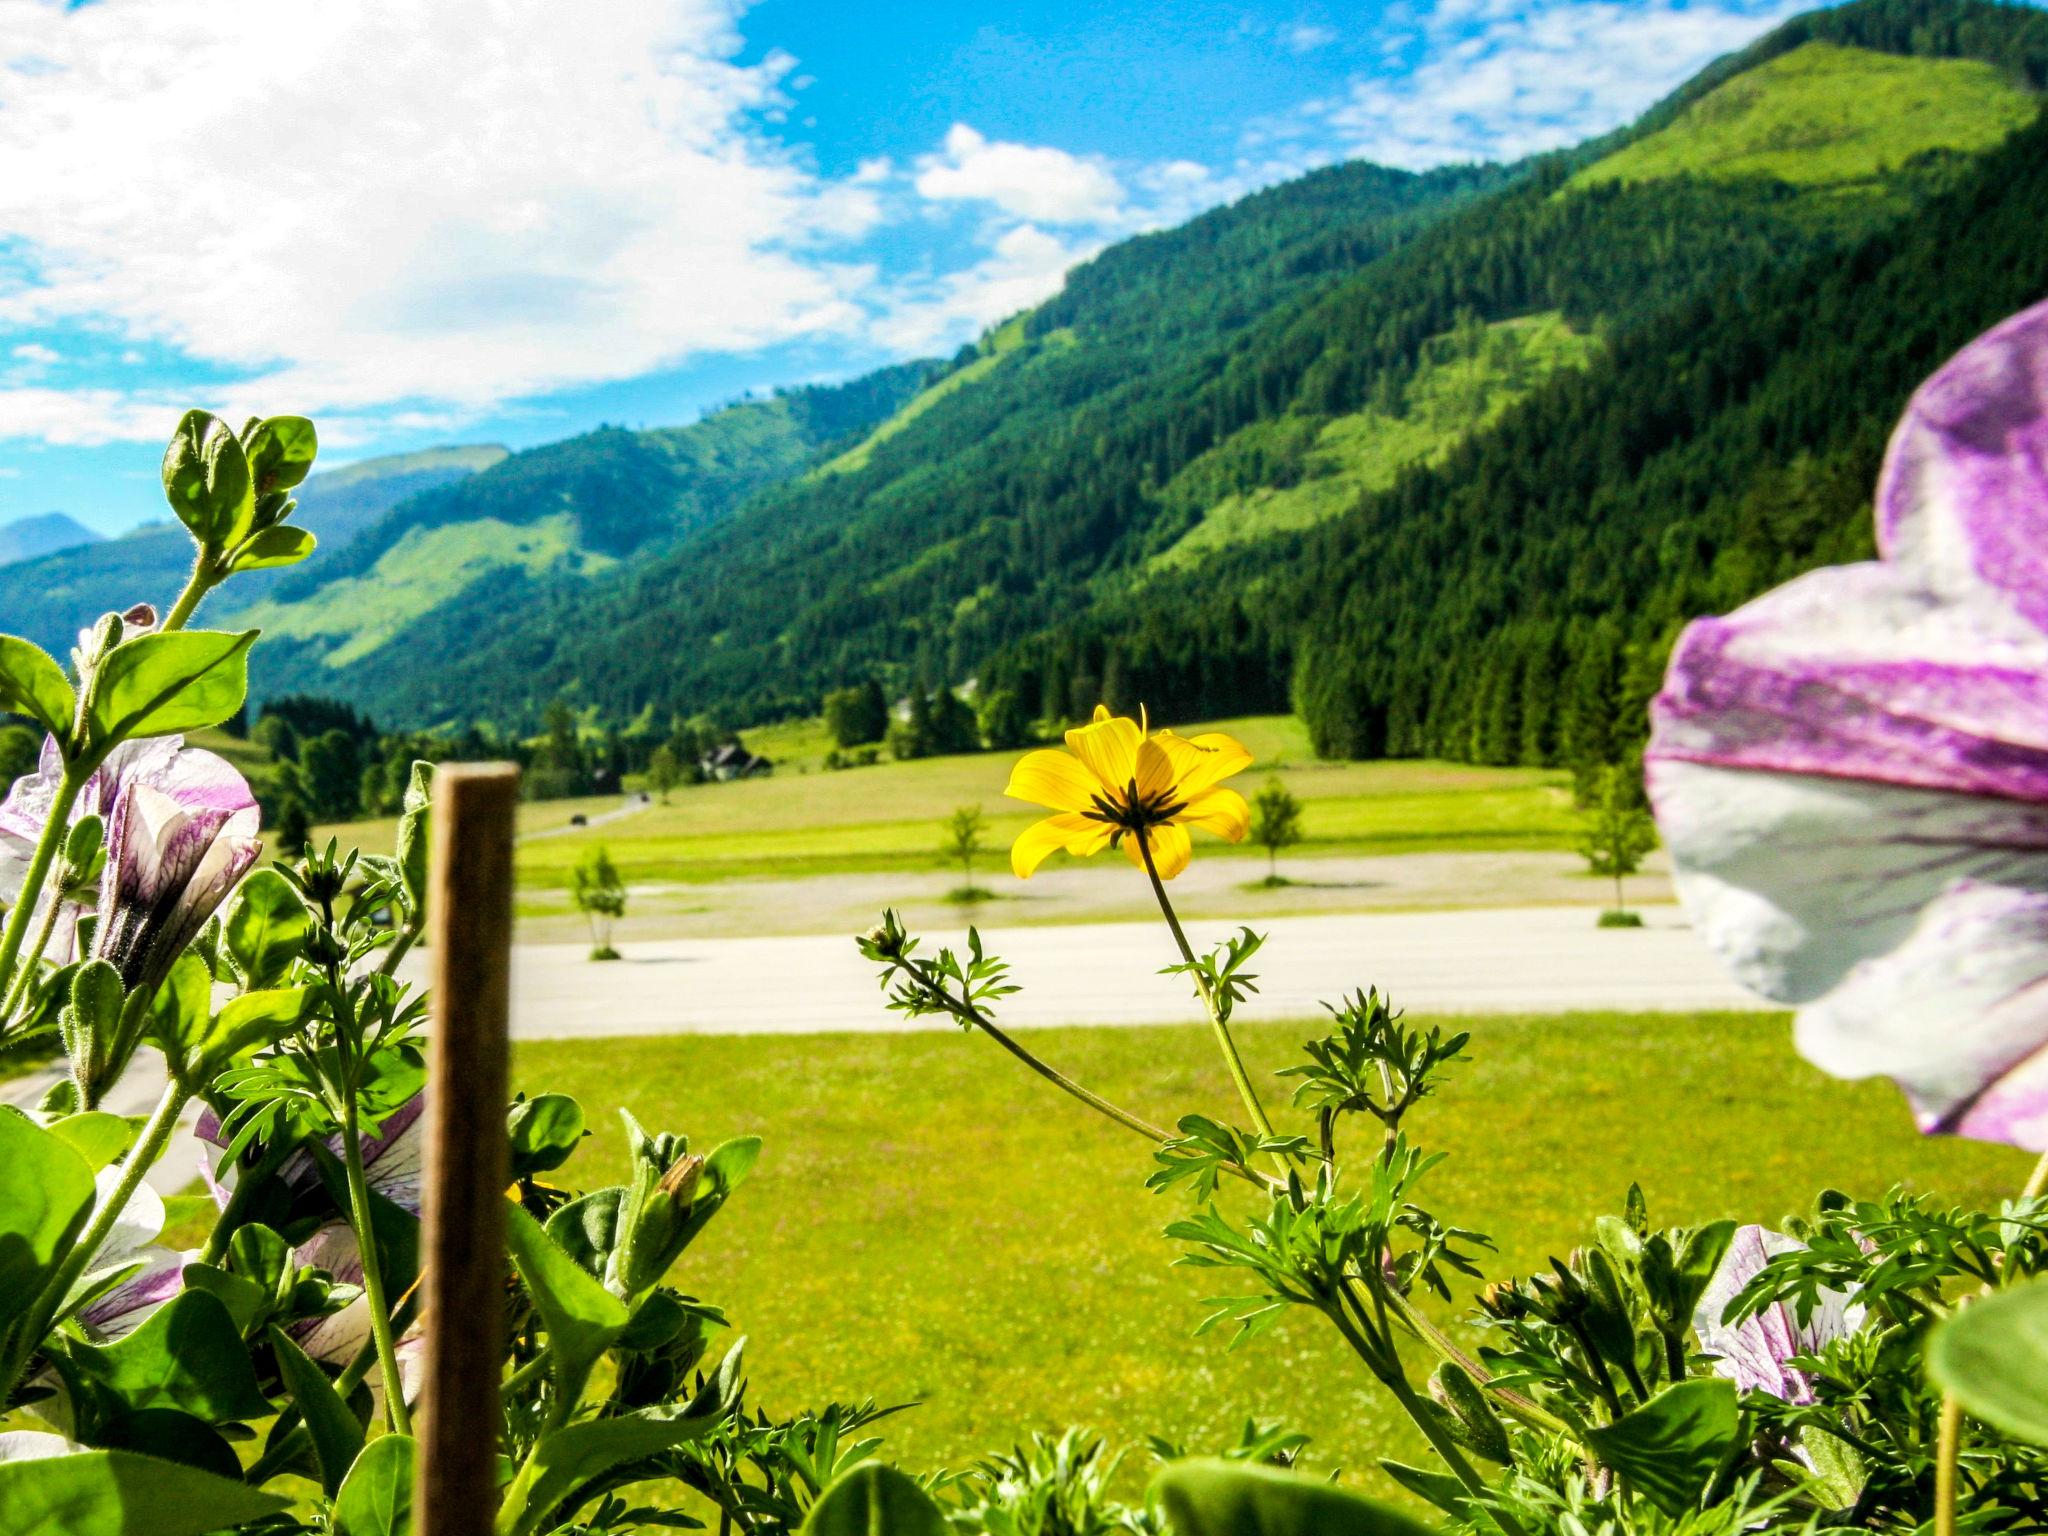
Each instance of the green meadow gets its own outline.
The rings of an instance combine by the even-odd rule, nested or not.
[[[559,889],[591,845],[605,845],[628,883],[700,883],[750,877],[940,870],[939,825],[959,805],[980,805],[989,819],[990,866],[1000,865],[1007,842],[1041,813],[1003,796],[1014,753],[979,753],[828,771],[821,766],[830,743],[816,721],[745,732],[746,745],[778,763],[772,777],[676,788],[663,803],[607,824],[569,830],[572,817],[594,818],[619,808],[618,798],[535,803],[522,809],[518,877],[528,889]],[[1261,716],[1189,726],[1188,731],[1223,730],[1239,737],[1256,754],[1256,765],[1234,781],[1249,796],[1272,775],[1304,802],[1306,839],[1289,857],[1570,848],[1577,834],[1566,775],[1558,771],[1420,762],[1326,762],[1315,759],[1300,721],[1287,716]],[[393,824],[373,821],[321,830],[370,847],[388,846]],[[1260,849],[1202,840],[1204,854],[1263,861]]]
[[[1031,1077],[987,1040],[947,1030],[894,1036],[706,1037],[524,1044],[517,1053],[515,1087],[573,1093],[591,1109],[593,1136],[569,1168],[580,1185],[621,1175],[624,1145],[613,1107],[707,1145],[734,1134],[761,1134],[767,1145],[750,1183],[690,1252],[676,1283],[725,1309],[746,1336],[755,1399],[772,1410],[867,1397],[919,1406],[884,1423],[887,1458],[916,1469],[959,1464],[1030,1430],[1088,1425],[1125,1445],[1159,1433],[1201,1448],[1230,1440],[1246,1415],[1279,1420],[1313,1436],[1312,1461],[1373,1481],[1376,1456],[1418,1459],[1412,1437],[1326,1328],[1305,1316],[1234,1352],[1223,1335],[1190,1336],[1228,1277],[1177,1267],[1160,1230],[1186,1203],[1146,1192],[1147,1146]],[[1489,1279],[1529,1272],[1588,1238],[1596,1216],[1621,1209],[1630,1181],[1641,1181],[1660,1224],[1725,1216],[1775,1223],[1827,1186],[1875,1194],[1900,1181],[1962,1201],[1995,1201],[2024,1180],[2027,1159],[2009,1149],[1920,1138],[1890,1084],[1832,1082],[1796,1057],[1782,1016],[1580,1014],[1472,1019],[1472,1058],[1409,1122],[1423,1144],[1451,1155],[1426,1185],[1440,1216],[1502,1237],[1504,1249],[1483,1262]],[[1146,1116],[1229,1112],[1232,1091],[1205,1029],[1193,1027],[1033,1031],[1031,1046],[1096,1090]],[[1247,1025],[1241,1039],[1256,1072],[1284,1066],[1310,1024]],[[1477,1282],[1461,1282],[1444,1318],[1463,1317]]]

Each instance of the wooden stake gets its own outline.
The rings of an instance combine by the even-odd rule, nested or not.
[[[514,822],[520,770],[509,764],[443,765],[435,774],[432,795],[433,838],[429,906],[432,995],[423,1248],[425,1345],[414,1512],[416,1536],[489,1536],[496,1516],[500,1369],[503,1356],[505,1260],[505,1192],[510,1176],[506,1125]]]

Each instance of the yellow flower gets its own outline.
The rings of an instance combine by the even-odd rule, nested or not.
[[[1237,791],[1219,787],[1220,781],[1248,767],[1253,758],[1239,741],[1218,732],[1187,739],[1167,730],[1151,735],[1142,708],[1139,721],[1111,715],[1106,706],[1098,706],[1090,725],[1065,732],[1067,750],[1045,749],[1028,753],[1015,767],[1005,794],[1057,812],[1027,829],[1012,846],[1013,871],[1025,879],[1057,848],[1083,858],[1120,843],[1133,865],[1144,869],[1146,846],[1160,879],[1172,879],[1186,867],[1191,857],[1190,827],[1200,827],[1237,843],[1249,830],[1249,807]]]

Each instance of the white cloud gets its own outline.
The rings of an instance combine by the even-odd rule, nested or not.
[[[490,0],[114,0],[74,8],[48,0],[0,0],[0,238],[28,251],[35,277],[0,287],[0,325],[85,323],[251,376],[216,395],[223,409],[352,413],[401,405],[460,413],[551,388],[634,375],[704,350],[740,349],[864,323],[857,299],[872,273],[832,255],[880,216],[870,190],[818,179],[752,129],[751,118],[778,105],[787,55],[750,68],[734,64],[736,0],[612,0],[598,24],[582,7]],[[0,390],[0,434],[72,441],[158,435],[170,425],[169,404],[115,391]]]
[[[1118,218],[1124,190],[1115,175],[1097,161],[1081,158],[1056,148],[989,140],[967,124],[955,124],[946,136],[942,153],[922,160],[915,183],[918,194],[932,201],[982,201],[1015,218],[1053,224],[1101,224]]]
[[[905,355],[927,354],[951,348],[1013,314],[1038,304],[1058,291],[1068,269],[1100,248],[1104,241],[1073,243],[1026,223],[1001,233],[982,262],[908,291],[878,322],[875,335],[886,345]]]
[[[1293,27],[1286,32],[1285,39],[1289,48],[1296,53],[1309,53],[1337,41],[1339,35],[1334,29],[1324,25],[1304,23]]]
[[[1410,168],[1481,159],[1508,160],[1580,141],[1628,122],[1714,58],[1739,48],[1810,4],[1808,0],[1742,0],[1719,4],[1658,0],[1440,0],[1395,47],[1394,74],[1355,83],[1345,98],[1311,110],[1323,126],[1336,129],[1350,155]]]
[[[16,360],[38,365],[46,365],[53,364],[61,360],[61,354],[56,350],[40,343],[25,343],[12,348],[10,354]]]

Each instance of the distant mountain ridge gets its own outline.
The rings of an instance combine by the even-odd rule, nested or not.
[[[105,537],[60,511],[20,518],[0,525],[0,567],[66,550],[99,542]]]

